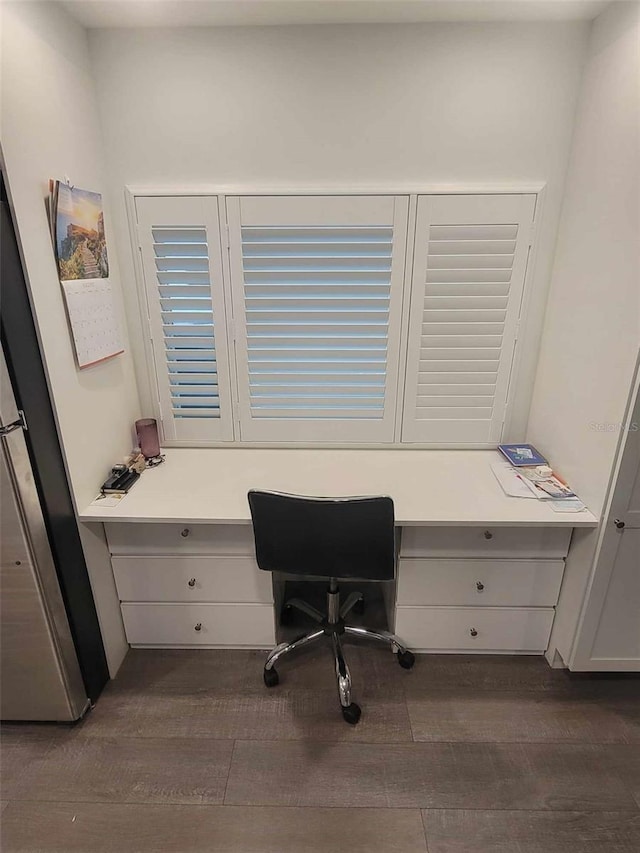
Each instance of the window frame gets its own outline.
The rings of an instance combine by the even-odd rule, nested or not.
[[[512,355],[501,441],[519,440],[524,434],[532,392],[530,385],[526,388],[518,387],[520,376],[532,376],[535,372],[549,283],[540,269],[539,255],[547,184],[542,182],[533,184],[421,185],[401,185],[321,187],[259,187],[243,185],[176,187],[125,185],[125,204],[132,250],[140,328],[144,330],[143,347],[134,347],[134,361],[145,386],[141,391],[141,403],[152,408],[154,417],[160,416],[152,345],[148,331],[145,287],[139,248],[135,210],[136,197],[216,197],[220,217],[220,239],[222,254],[223,286],[227,330],[228,364],[231,398],[230,416],[232,421],[233,438],[229,440],[173,440],[162,437],[166,447],[322,448],[349,449],[486,449],[495,447],[497,443],[425,442],[401,442],[402,422],[405,404],[405,382],[409,344],[408,337],[411,288],[418,196],[443,195],[532,194],[536,196],[534,218],[531,230],[531,247],[525,273],[519,319],[519,330]],[[282,195],[341,195],[407,196],[409,200],[400,332],[400,349],[397,367],[394,436],[391,442],[363,440],[244,440],[240,438],[238,389],[235,347],[235,319],[232,315],[232,293],[228,222],[226,218],[226,199],[236,196],[278,196]],[[546,235],[548,265],[552,261],[553,241]],[[138,334],[135,318],[131,317],[130,329],[132,337]],[[540,277],[534,288],[531,282]]]

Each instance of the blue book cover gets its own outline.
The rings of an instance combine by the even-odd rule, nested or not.
[[[531,444],[505,444],[497,446],[500,451],[515,467],[546,465],[547,461]]]

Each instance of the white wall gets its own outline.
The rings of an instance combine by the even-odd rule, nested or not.
[[[59,7],[46,3],[3,3],[2,8],[2,146],[10,192],[24,257],[34,311],[75,504],[81,509],[94,498],[112,463],[119,461],[132,446],[132,425],[140,410],[129,344],[124,355],[80,372],[76,365],[50,238],[44,203],[49,178],[69,177],[74,184],[96,191],[105,191],[102,148],[86,32]],[[95,596],[111,671],[115,670],[124,652],[122,629],[110,596]],[[110,278],[122,314],[119,270],[111,217],[107,198],[104,218],[110,257]],[[87,562],[93,583],[104,568],[94,547]]]
[[[531,305],[523,348],[528,352],[518,384],[520,418],[512,437],[523,438],[533,375],[588,26],[583,23],[555,24],[453,24],[242,28],[163,30],[94,30],[89,34],[106,147],[108,169],[130,318],[138,313],[123,198],[124,186],[191,188],[225,184],[271,187],[387,186],[393,190],[429,184],[548,184]],[[144,407],[150,412],[141,343],[136,347],[139,384]]]
[[[104,193],[107,189],[103,168],[102,144],[90,64],[86,32],[55,3],[3,3],[2,85],[2,148],[39,332],[76,504],[81,508],[93,499],[110,466],[131,449],[133,424],[138,412],[138,399],[128,342],[125,354],[83,371],[77,369],[54,258],[44,204],[49,178],[69,177],[73,184]],[[119,266],[107,197],[105,207],[105,225],[110,253],[110,279],[122,314]]]
[[[638,245],[640,230],[640,31],[638,3],[614,3],[594,21],[579,104],[539,364],[527,438],[556,464],[596,515],[603,511],[640,344],[640,273]],[[568,560],[551,642],[566,662],[578,668],[591,667],[583,654],[579,660],[574,656],[577,645],[576,629],[586,589],[594,584],[594,555],[601,530],[576,532]]]
[[[554,266],[527,438],[552,460],[557,460],[566,476],[595,515],[601,513],[640,343],[640,288],[638,243],[640,232],[640,41],[638,3],[613,3],[594,23],[580,98]]]

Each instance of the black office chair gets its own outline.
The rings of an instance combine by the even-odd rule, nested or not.
[[[258,566],[261,570],[329,578],[326,615],[301,599],[294,598],[285,602],[283,612],[295,608],[305,613],[322,627],[292,642],[282,642],[268,654],[263,674],[266,687],[278,685],[277,661],[289,652],[327,636],[332,640],[338,689],[344,719],[351,724],[357,724],[361,713],[360,707],[351,701],[351,677],[343,655],[340,638],[343,633],[381,641],[389,645],[403,668],[410,669],[416,660],[395,635],[383,630],[371,630],[345,624],[344,619],[353,608],[364,603],[362,592],[352,592],[341,606],[337,578],[354,578],[381,581],[394,579],[396,555],[393,500],[389,497],[328,498],[307,497],[253,490],[248,495],[253,525]]]

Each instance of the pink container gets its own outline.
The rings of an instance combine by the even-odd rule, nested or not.
[[[135,422],[136,433],[141,451],[145,459],[151,459],[160,455],[160,448],[157,424],[156,419],[140,419]]]

